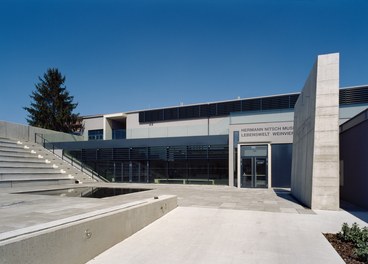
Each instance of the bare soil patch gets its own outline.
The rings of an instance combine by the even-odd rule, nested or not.
[[[359,260],[355,253],[355,247],[352,242],[345,242],[339,239],[337,235],[338,234],[323,234],[326,238],[335,249],[342,258],[347,264],[357,264],[366,263]]]

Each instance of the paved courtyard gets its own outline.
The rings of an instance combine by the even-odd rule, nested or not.
[[[238,189],[225,186],[186,185],[121,184],[115,183],[107,186],[135,188],[147,188],[152,190],[136,193],[100,199],[23,194],[12,194],[17,192],[44,189],[36,188],[0,189],[0,236],[5,237],[13,231],[88,212],[165,194],[178,195],[178,207],[155,222],[93,259],[89,263],[258,263],[344,263],[321,233],[339,231],[343,222],[365,224],[364,220],[368,219],[368,213],[351,208],[347,211],[313,211],[302,206],[293,199],[288,190],[258,189]],[[67,188],[71,186],[54,186],[54,188]]]
[[[44,223],[108,207],[161,195],[166,194],[178,195],[178,205],[185,207],[214,208],[241,210],[261,211],[302,214],[313,214],[313,211],[305,208],[294,200],[286,190],[275,191],[271,189],[238,189],[225,186],[189,185],[125,184],[98,184],[98,186],[123,187],[132,188],[147,188],[152,190],[137,193],[100,199],[73,197],[63,197],[34,194],[25,194],[20,192],[50,189],[70,188],[70,185],[60,186],[42,187],[5,188],[0,190],[0,233]]]

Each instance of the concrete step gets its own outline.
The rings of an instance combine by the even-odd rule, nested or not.
[[[17,148],[21,148],[25,149],[29,148],[30,149],[36,149],[40,150],[44,148],[42,146],[32,142],[26,142],[16,141],[12,140],[0,139],[0,148],[2,147]]]
[[[16,142],[5,142],[0,140],[0,147],[15,147],[19,148],[19,147],[23,148],[24,146],[25,145],[19,144]]]
[[[50,163],[46,163],[45,159],[41,159],[37,158],[36,154],[32,154],[31,156],[25,155],[19,156],[6,156],[0,155],[0,167],[24,167],[22,168],[30,167],[34,167],[29,163],[34,163],[39,165],[42,164],[47,164],[47,167],[50,167],[54,165],[58,166],[58,170],[62,169],[66,172],[65,174],[69,175],[69,174],[76,178],[80,181],[85,183],[88,182],[96,182],[93,178],[77,169],[71,166],[66,162],[55,156],[50,153],[46,153],[47,159]],[[12,165],[6,166],[6,162],[12,162]],[[18,164],[24,162],[24,165],[14,166]],[[29,166],[25,164],[31,165]]]
[[[12,147],[17,148],[34,147],[35,145],[33,143],[29,144],[25,142],[21,142],[19,141],[17,142],[13,141],[15,142],[11,142],[1,141],[0,139],[0,147]]]
[[[20,155],[14,156],[4,155],[0,154],[0,162],[27,162],[42,163],[46,163],[44,159],[37,158],[39,157],[33,153],[32,156],[26,156]]]
[[[71,175],[83,182],[97,182],[91,176],[72,166],[68,163],[59,159],[55,159],[57,160],[51,160],[51,164],[55,164],[60,169],[62,169],[67,172],[65,173]]]
[[[33,146],[32,146],[25,144],[18,144],[4,143],[0,143],[0,148],[4,148],[19,149],[31,149],[35,147]]]
[[[24,157],[37,158],[38,156],[38,154],[36,153],[32,153],[31,151],[27,152],[23,152],[11,151],[1,150],[0,148],[0,156],[17,157]]]
[[[45,179],[19,180],[0,180],[0,188],[10,188],[19,187],[38,186],[43,186],[60,184],[64,185],[65,184],[75,184],[75,180],[73,179],[54,179],[50,178],[52,179]]]
[[[0,146],[0,151],[7,152],[12,152],[27,153],[31,153],[32,149],[31,148],[27,148],[20,146]]]
[[[73,177],[65,174],[53,173],[0,173],[0,180],[28,180],[47,179],[74,179]]]
[[[13,139],[5,138],[0,137],[0,142],[9,143],[17,143],[19,142],[24,143],[22,141]]]
[[[35,160],[28,161],[30,160],[20,161],[5,161],[0,159],[0,169],[1,167],[6,168],[51,168],[55,169],[59,168],[58,166],[50,163],[46,163],[46,162],[47,161],[39,159]]]
[[[65,173],[65,171],[63,172],[59,169],[55,169],[51,167],[0,167],[0,174],[18,174],[16,173],[23,174],[38,173],[42,174],[49,173],[54,174],[52,173],[61,174]]]
[[[67,162],[63,161],[62,159],[40,145],[32,142],[19,142],[16,140],[0,138],[0,174],[8,180],[8,181],[21,179],[27,181],[37,180],[39,177],[43,178],[48,176],[57,178],[70,176],[75,178],[72,182],[73,184],[76,179],[82,182],[97,182],[91,176],[72,166]],[[58,167],[55,170],[52,166],[54,165]],[[62,169],[64,173],[60,173]]]

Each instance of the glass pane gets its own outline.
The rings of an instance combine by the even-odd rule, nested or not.
[[[268,145],[244,145],[240,147],[241,155],[241,169],[240,173],[241,183],[241,187],[262,188],[267,187],[268,181],[268,177],[267,173],[268,169],[267,159],[268,155]]]
[[[256,180],[255,182],[256,186],[254,187],[267,187],[267,159],[265,158],[255,158],[256,170],[256,174],[255,176]]]
[[[256,163],[256,170],[257,176],[262,175],[266,175],[266,160],[264,159],[257,158]]]
[[[253,187],[252,185],[253,175],[253,171],[252,167],[253,159],[251,158],[246,158],[242,160],[242,170],[243,168],[242,175],[241,186],[244,187]]]
[[[244,157],[264,156],[267,156],[267,145],[262,145],[260,146],[241,146],[241,156]]]
[[[250,158],[246,158],[248,159],[243,159],[243,173],[244,177],[246,175],[252,175],[252,159]]]

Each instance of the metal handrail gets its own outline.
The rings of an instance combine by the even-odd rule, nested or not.
[[[43,147],[44,148],[51,152],[55,155],[75,168],[83,172],[87,171],[92,178],[95,179],[99,179],[105,182],[109,182],[108,180],[95,171],[89,168],[86,164],[70,155],[66,155],[62,149],[61,156],[57,153],[55,153],[55,144],[47,140],[43,137],[43,134],[37,133],[35,133],[35,143],[42,145]],[[37,138],[41,138],[41,142],[38,142]],[[51,148],[47,147],[47,145],[51,145]],[[74,165],[77,164],[78,166]]]

